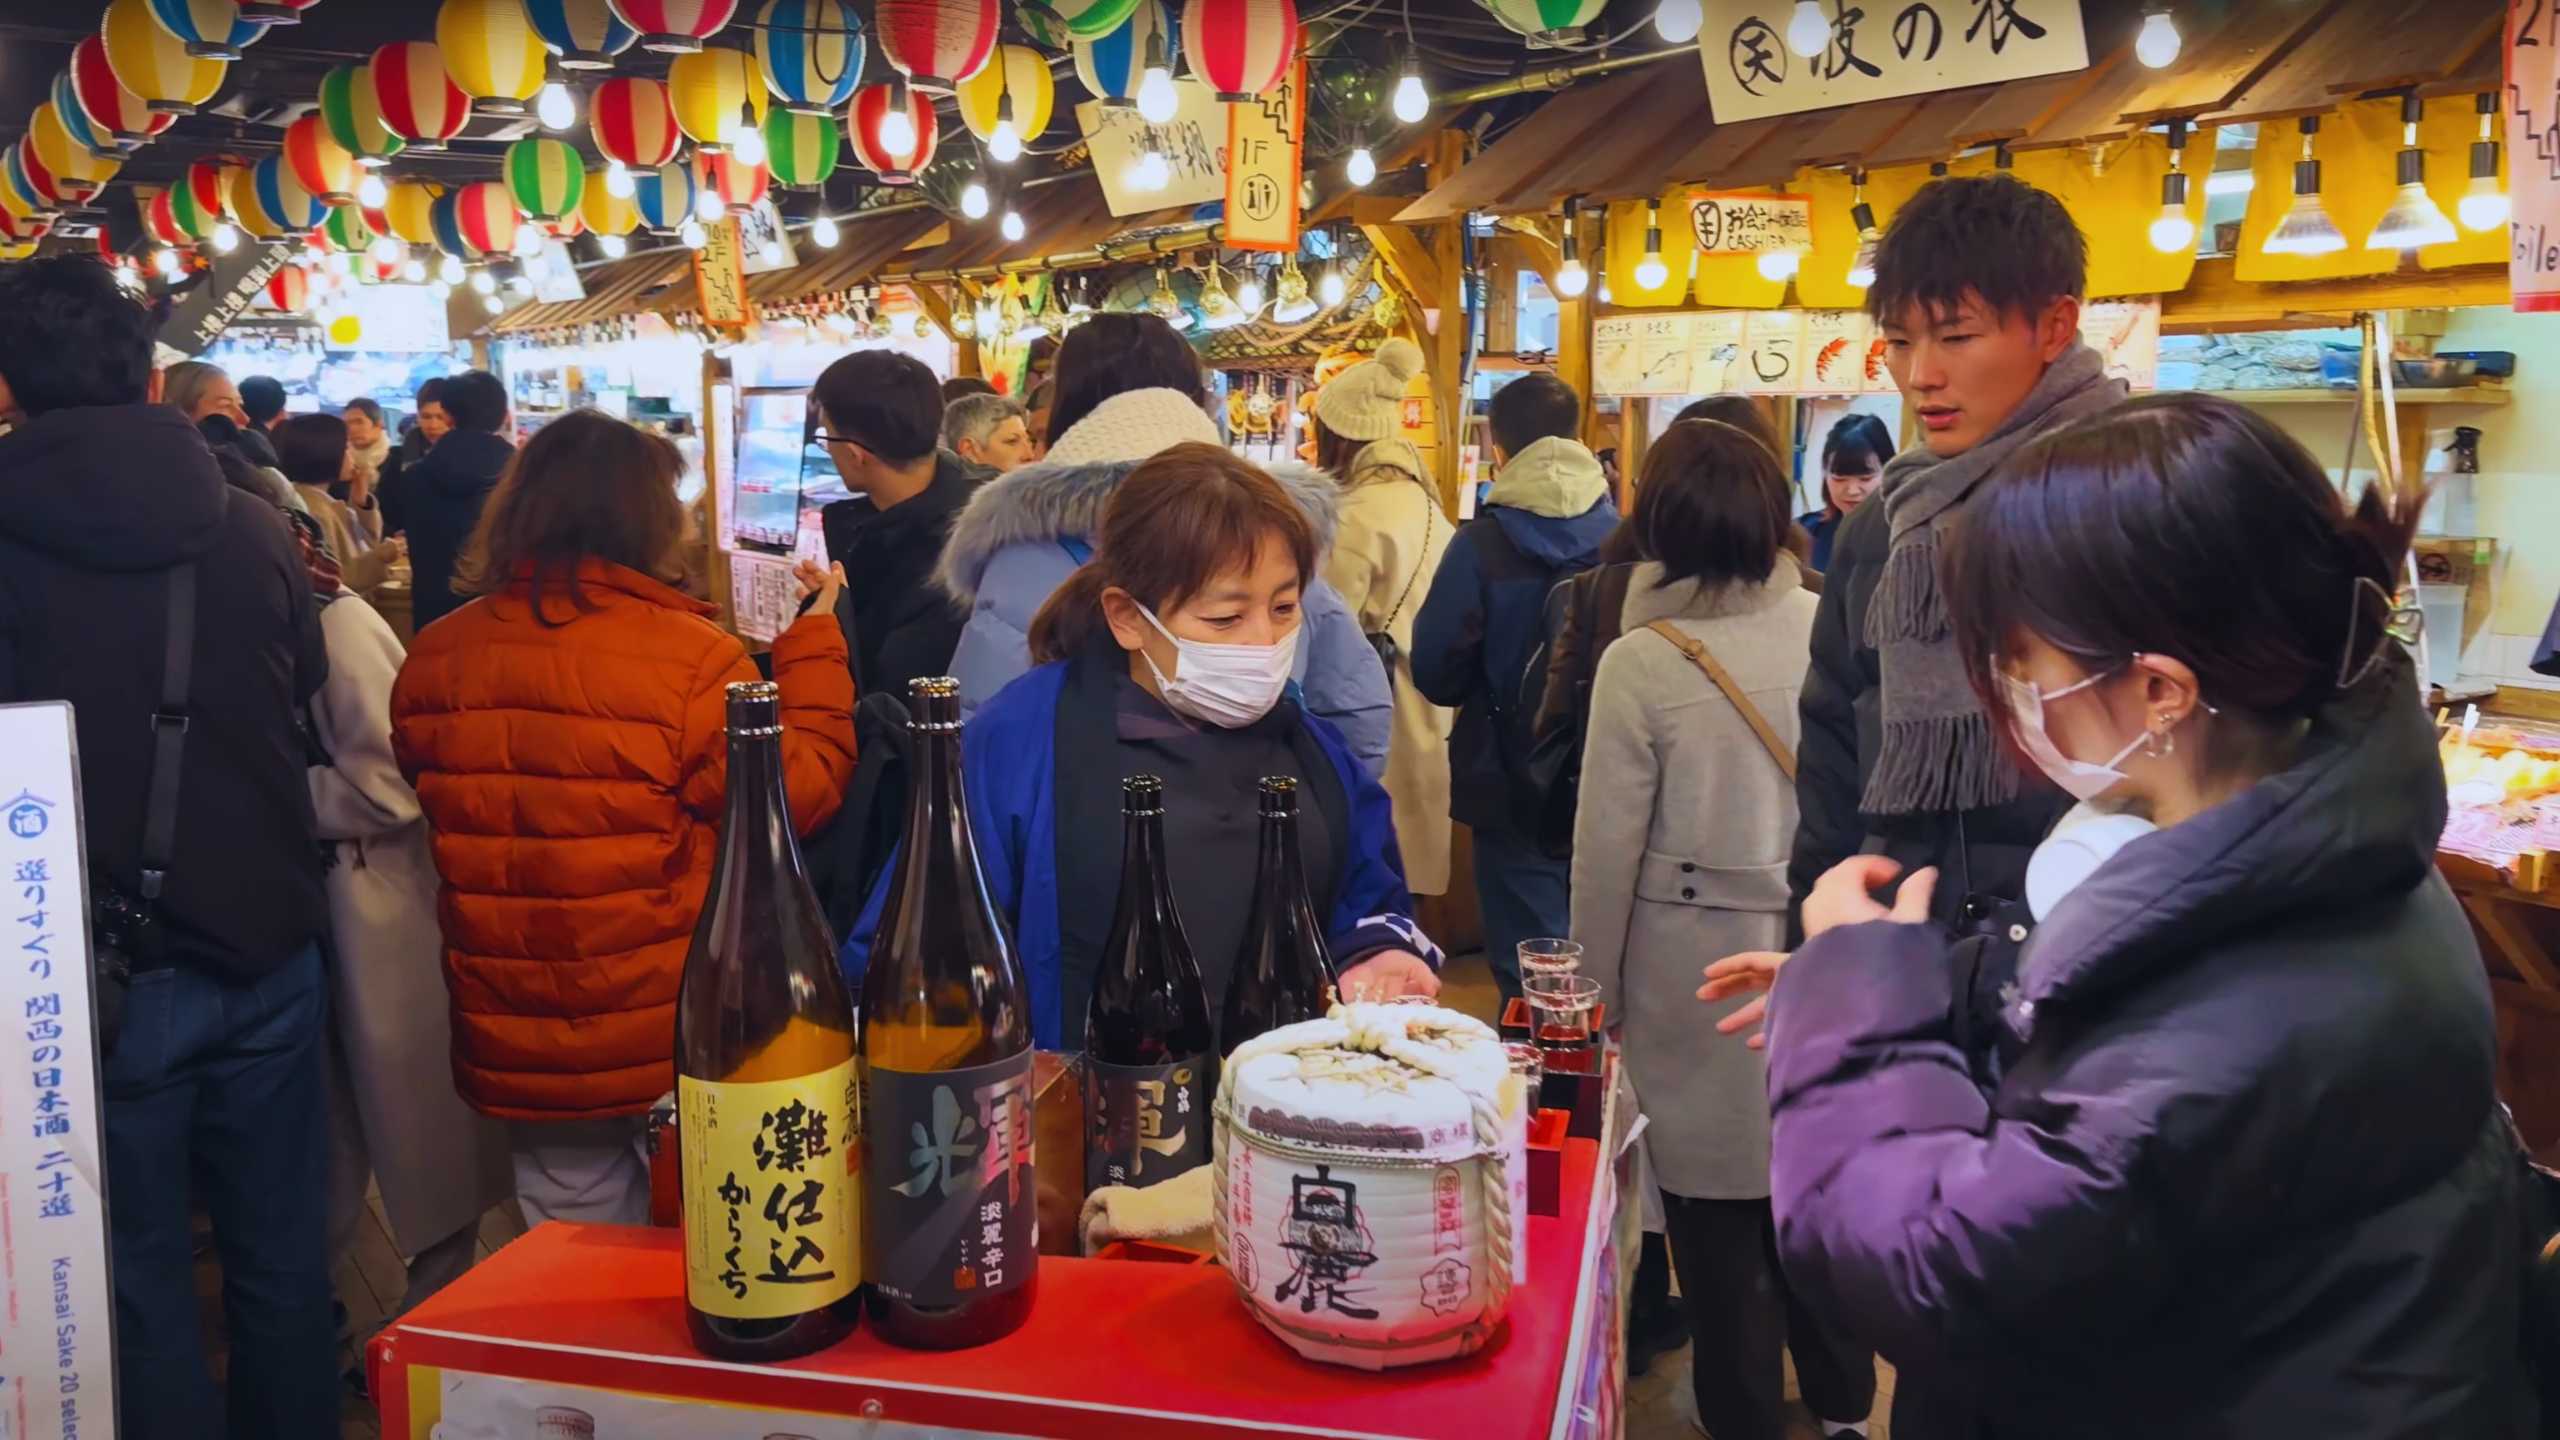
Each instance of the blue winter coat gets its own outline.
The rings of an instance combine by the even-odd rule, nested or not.
[[[1035,1044],[1044,1049],[1080,1048],[1091,983],[1119,889],[1120,775],[1112,664],[1088,657],[1039,666],[1004,688],[967,722],[963,736],[963,782],[975,841],[991,895],[1011,926],[1031,992]],[[1408,949],[1437,965],[1441,955],[1415,925],[1384,789],[1360,766],[1333,725],[1282,702],[1301,722],[1294,740],[1312,809],[1301,821],[1331,826],[1336,874],[1308,877],[1318,911],[1328,916],[1328,948],[1339,969],[1384,949]],[[845,974],[858,991],[896,863],[884,870],[840,951]],[[1239,876],[1238,904],[1250,893],[1251,876]]]

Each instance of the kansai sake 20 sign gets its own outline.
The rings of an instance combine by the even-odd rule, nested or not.
[[[2506,32],[2508,166],[2511,192],[2511,284],[2513,309],[2520,312],[2560,310],[2560,4],[2550,0],[2510,0]]]

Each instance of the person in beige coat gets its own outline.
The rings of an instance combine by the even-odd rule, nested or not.
[[[1429,702],[1414,685],[1409,661],[1414,622],[1455,529],[1443,512],[1418,449],[1402,437],[1401,412],[1406,386],[1422,367],[1422,353],[1410,341],[1390,338],[1371,359],[1349,366],[1319,390],[1311,407],[1317,466],[1335,476],[1344,490],[1336,539],[1326,563],[1326,576],[1368,635],[1391,637],[1394,649],[1388,675],[1394,694],[1387,766],[1384,776],[1409,889],[1418,896],[1446,893],[1450,863],[1449,740],[1453,712]]]
[[[1719,1440],[1780,1440],[1786,1433],[1780,1347],[1793,1349],[1803,1394],[1828,1436],[1859,1432],[1875,1398],[1872,1358],[1819,1333],[1789,1300],[1775,1266],[1769,1178],[1769,1125],[1760,1052],[1708,1042],[1718,1012],[1695,999],[1705,961],[1742,950],[1778,949],[1785,937],[1787,860],[1797,820],[1792,779],[1798,705],[1817,603],[1784,545],[1792,523],[1785,474],[1764,441],[1724,421],[1676,423],[1648,452],[1628,527],[1638,553],[1615,634],[1600,658],[1587,716],[1572,869],[1572,938],[1584,944],[1583,972],[1599,983],[1649,1126],[1646,1156],[1660,1189],[1671,1256],[1695,1341],[1693,1380],[1702,1425]]]

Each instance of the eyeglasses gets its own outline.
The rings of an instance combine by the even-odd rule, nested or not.
[[[844,444],[866,449],[870,448],[865,442],[856,437],[824,431],[813,432],[811,439],[816,443],[827,444]]]

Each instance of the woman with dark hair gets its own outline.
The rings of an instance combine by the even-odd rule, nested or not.
[[[1262,776],[1295,776],[1306,799],[1300,831],[1309,886],[1346,999],[1437,993],[1437,952],[1414,925],[1384,791],[1361,767],[1337,730],[1284,693],[1319,553],[1316,528],[1299,499],[1269,474],[1214,443],[1178,444],[1133,469],[1104,505],[1094,554],[1047,598],[1029,629],[1032,669],[981,707],[962,737],[969,798],[992,894],[1012,926],[1031,991],[1034,1040],[1043,1049],[1076,1048],[1119,882],[1117,846],[1059,841],[1113,833],[1124,779],[1144,773],[1163,778],[1170,880],[1216,1014],[1248,925],[1258,831],[1253,796]],[[844,947],[845,967],[858,984],[894,866],[884,871]]]
[[[1818,571],[1827,569],[1834,537],[1846,516],[1866,501],[1895,451],[1891,434],[1880,418],[1867,414],[1850,414],[1833,425],[1825,440],[1821,454],[1824,477],[1824,505],[1798,518],[1812,539],[1812,567]]]
[[[1895,861],[1862,855],[1826,873],[1804,904],[1804,949],[1716,961],[1701,995],[1720,999],[1775,979],[1775,994],[1726,1014],[1719,1029],[1747,1030],[1766,1007],[1774,1198],[1788,1283],[1912,1376],[1960,1379],[1988,1435],[2515,1437],[2531,1407],[2519,1368],[2519,1156],[2494,1090],[2496,1047],[2486,981],[2468,923],[2433,863],[2447,800],[2410,660],[2391,629],[2422,492],[2345,503],[2316,460],[2262,416],[2215,398],[2161,395],[2131,402],[2028,443],[1977,494],[1941,563],[1945,603],[1983,721],[2079,804],[2029,862],[2017,953],[1951,938],[1928,919],[1934,871],[1912,874],[1889,912],[1869,892],[1898,877]],[[1975,974],[1981,954],[2019,953],[2014,975]]]
[[[1106,506],[1119,485],[1142,462],[1180,443],[1218,443],[1217,429],[1204,409],[1207,382],[1196,354],[1178,332],[1153,314],[1096,314],[1071,332],[1058,349],[1046,458],[981,485],[955,521],[936,578],[970,613],[951,666],[962,687],[963,711],[972,712],[1032,665],[1027,638],[1033,615],[1093,552]],[[1305,622],[1292,673],[1309,710],[1338,726],[1370,774],[1384,770],[1392,701],[1383,667],[1342,598],[1320,578],[1310,579]],[[1340,490],[1331,477],[1303,465],[1282,462],[1269,472],[1306,512],[1316,535],[1318,577],[1334,537]]]
[[[600,413],[578,410],[549,423],[517,454],[488,500],[458,568],[457,589],[476,598],[419,634],[391,696],[395,750],[432,826],[454,1026],[454,1076],[471,1106],[508,1123],[519,1201],[530,1224],[551,1218],[642,1224],[648,1213],[648,1169],[639,1145],[645,1111],[672,1086],[673,1011],[684,957],[709,881],[725,794],[725,687],[759,672],[712,606],[682,592],[686,516],[674,490],[683,462],[670,442]],[[833,613],[843,571],[803,566],[800,579],[815,601],[773,643],[773,677],[781,687],[784,774],[794,823],[804,835],[835,813],[853,768],[852,685],[843,632]]]
[[[1677,422],[1647,452],[1629,522],[1644,556],[1629,576],[1617,631],[1605,639],[1590,697],[1573,844],[1572,932],[1623,1036],[1625,1061],[1649,1121],[1646,1152],[1695,1346],[1692,1384],[1703,1427],[1720,1440],[1781,1440],[1786,1433],[1782,1349],[1793,1348],[1802,1395],[1828,1433],[1867,1418],[1876,1390],[1868,1357],[1830,1342],[1790,1301],[1776,1271],[1769,1198],[1768,1123],[1759,1055],[1743,1047],[1698,1047],[1694,995],[1700,959],[1781,942],[1787,917],[1784,866],[1796,822],[1791,770],[1796,708],[1816,606],[1786,548],[1791,491],[1779,459],[1761,437],[1721,420]]]

